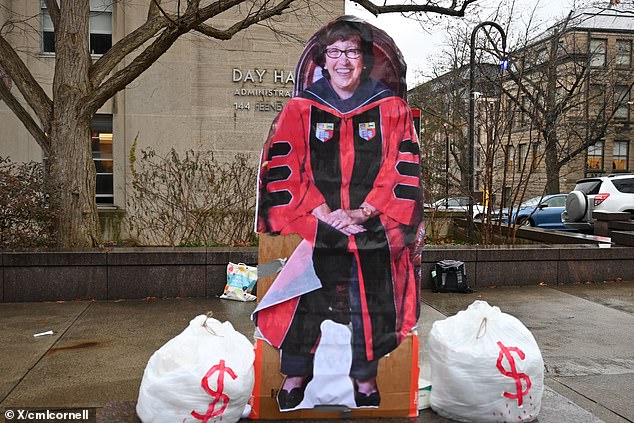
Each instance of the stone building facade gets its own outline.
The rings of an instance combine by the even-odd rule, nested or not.
[[[632,118],[631,111],[632,85],[634,81],[634,64],[632,60],[632,44],[634,40],[634,20],[631,13],[632,5],[624,5],[616,7],[592,7],[580,10],[572,15],[569,21],[564,20],[540,36],[526,48],[515,53],[521,60],[524,85],[534,87],[529,94],[517,89],[518,96],[513,107],[511,131],[512,149],[497,157],[497,161],[503,161],[507,174],[531,174],[529,193],[539,195],[546,182],[546,144],[544,133],[550,117],[555,123],[551,129],[557,133],[558,161],[566,161],[567,155],[586,144],[585,149],[562,165],[560,173],[560,192],[569,192],[580,178],[632,171],[634,133],[631,129]],[[519,85],[508,78],[505,84],[509,91],[516,90]]]
[[[97,169],[97,201],[101,210],[126,210],[130,176],[129,155],[135,140],[137,151],[149,147],[162,154],[174,147],[178,151],[211,151],[219,159],[231,159],[238,153],[245,153],[257,158],[273,119],[292,94],[294,79],[294,69],[305,42],[316,30],[335,17],[344,14],[344,0],[325,0],[317,6],[304,7],[306,14],[286,14],[271,21],[271,27],[278,29],[278,33],[262,25],[255,25],[226,41],[212,39],[198,33],[189,33],[182,37],[155,63],[137,79],[119,92],[100,109],[94,121],[92,134],[93,156]],[[50,95],[55,59],[54,48],[51,44],[53,27],[42,0],[0,0],[0,24],[12,19],[28,22],[2,35],[16,47],[22,59],[38,81]],[[150,0],[127,1],[91,0],[90,36],[92,52],[94,59],[145,21]],[[0,157],[10,157],[12,161],[40,161],[44,159],[40,148],[5,104],[0,100]],[[214,20],[215,25],[222,27],[234,22],[236,17],[225,13]]]

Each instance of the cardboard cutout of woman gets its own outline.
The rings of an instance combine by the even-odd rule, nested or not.
[[[297,67],[295,94],[276,119],[264,149],[260,169],[257,232],[273,234],[299,233],[303,241],[258,306],[253,316],[260,334],[267,342],[281,350],[281,372],[286,376],[277,398],[280,410],[290,410],[302,405],[307,385],[314,376],[315,352],[324,341],[323,322],[333,322],[349,329],[351,364],[347,375],[354,397],[353,407],[376,407],[380,405],[380,391],[376,378],[379,358],[394,350],[415,326],[419,311],[419,286],[411,256],[417,228],[421,218],[419,148],[410,108],[405,100],[405,64],[392,39],[382,31],[354,17],[344,16],[326,25],[311,38]],[[347,403],[343,398],[327,399],[332,404]]]

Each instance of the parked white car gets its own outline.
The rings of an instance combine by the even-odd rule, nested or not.
[[[468,211],[469,197],[449,197],[447,198],[443,198],[432,203],[425,203],[424,205],[425,209],[433,209],[438,211],[459,212],[465,213]],[[473,220],[480,219],[485,215],[485,209],[484,205],[473,203]]]
[[[606,176],[585,178],[577,181],[575,188],[566,198],[566,207],[562,215],[562,221],[567,228],[585,230],[591,230],[593,226],[592,211],[623,212],[629,212],[634,218],[634,174],[617,174]]]

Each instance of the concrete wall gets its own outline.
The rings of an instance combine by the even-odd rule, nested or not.
[[[552,286],[588,282],[600,282],[619,278],[625,280],[634,280],[634,249],[626,247],[601,248],[595,245],[519,245],[511,247],[507,246],[475,248],[431,248],[423,250],[422,284],[426,289],[431,287],[430,273],[435,263],[441,260],[450,259],[464,261],[469,285],[476,289],[491,286],[510,286],[533,285],[543,283]]]
[[[257,250],[253,248],[222,249],[218,248],[166,248],[144,249],[126,248],[107,251],[83,252],[1,252],[0,283],[0,302],[9,302],[71,300],[82,299],[109,300],[154,297],[213,297],[221,294],[226,280],[226,266],[229,261],[253,264],[257,262]]]
[[[110,250],[79,252],[0,252],[0,302],[50,301],[87,299],[104,300],[129,299],[151,297],[212,297],[220,295],[226,282],[226,266],[229,261],[254,265],[257,261],[257,248],[224,249],[220,248],[122,248]],[[436,262],[447,258],[465,262],[469,285],[476,289],[492,286],[517,286],[544,283],[552,286],[567,284],[621,279],[634,281],[634,249],[626,247],[601,248],[591,245],[524,245],[512,247],[467,247],[425,248],[423,253],[422,274],[422,288],[431,288],[430,271]]]

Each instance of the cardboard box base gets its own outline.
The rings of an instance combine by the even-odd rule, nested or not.
[[[418,415],[418,380],[419,376],[418,357],[418,337],[412,333],[404,341],[395,351],[380,359],[377,382],[381,395],[380,407],[374,408],[350,409],[346,407],[325,406],[312,409],[307,409],[284,412],[279,411],[276,397],[284,376],[279,372],[280,360],[279,351],[262,340],[256,340],[255,357],[255,384],[253,394],[253,404],[250,419],[276,420],[289,419],[335,419],[345,417],[414,417]]]
[[[334,407],[330,406],[285,412],[280,412],[276,399],[277,393],[283,381],[283,376],[280,372],[280,356],[278,350],[262,340],[256,340],[255,353],[255,384],[253,394],[252,412],[249,419],[277,420],[290,419],[336,419],[344,417],[414,417],[418,415],[418,380],[419,376],[418,355],[418,337],[411,333],[395,351],[380,359],[377,380],[381,398],[380,408],[349,409],[345,407]],[[259,263],[265,263],[276,258],[288,258],[302,239],[298,235],[274,236],[260,235],[259,246]],[[258,301],[263,297],[275,277],[258,280]]]

